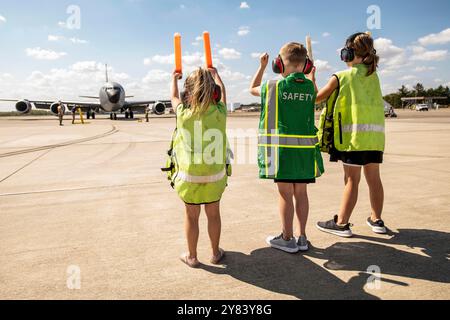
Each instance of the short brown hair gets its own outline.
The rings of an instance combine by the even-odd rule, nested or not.
[[[295,42],[291,42],[286,44],[281,48],[280,53],[289,61],[285,61],[286,65],[288,63],[296,67],[303,63],[305,63],[307,55],[307,49],[303,46],[305,45]]]

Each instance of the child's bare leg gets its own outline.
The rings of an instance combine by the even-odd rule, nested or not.
[[[220,250],[219,246],[221,233],[221,226],[220,205],[220,201],[215,203],[205,205],[205,209],[208,221],[208,231],[211,243],[213,253],[213,257],[219,255],[219,250]]]
[[[380,164],[370,164],[365,166],[364,167],[364,174],[366,178],[367,183],[369,187],[371,206],[372,210],[371,217],[372,221],[374,222],[381,219],[381,215],[383,210],[384,198],[384,191],[383,186],[380,175]]]
[[[293,229],[294,207],[293,201],[294,191],[294,183],[277,183],[278,188],[280,196],[280,212],[283,228],[283,236],[285,240],[289,240],[289,239],[293,238]]]
[[[344,192],[342,200],[341,207],[337,223],[343,225],[348,223],[351,215],[357,202],[358,196],[358,192],[359,184],[361,177],[361,167],[344,165],[345,181],[345,185]]]
[[[294,195],[296,203],[295,204],[296,214],[299,222],[300,230],[300,236],[306,236],[306,228],[309,212],[309,201],[307,191],[307,184],[302,184],[296,183],[294,186]]]
[[[186,204],[186,210],[185,229],[188,246],[189,254],[189,259],[197,259],[197,247],[199,236],[199,218],[201,209],[201,205],[190,205]]]

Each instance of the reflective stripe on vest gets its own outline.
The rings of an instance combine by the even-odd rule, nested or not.
[[[189,183],[203,184],[206,183],[213,183],[217,182],[221,180],[225,177],[226,173],[225,169],[219,173],[215,175],[207,176],[196,176],[190,175],[184,172],[178,172],[177,177],[182,180]]]
[[[269,134],[271,135],[260,135],[258,141],[259,145],[262,146],[287,147],[285,148],[315,148],[319,141],[317,136],[305,136],[275,135]]]
[[[372,124],[354,124],[352,125],[347,125],[342,127],[342,131],[346,133],[350,133],[369,132],[375,132],[384,133],[386,128],[382,125]]]
[[[266,104],[265,108],[266,112],[265,117],[265,132],[274,134],[278,133],[278,81],[271,80],[267,82],[266,87]],[[267,145],[258,145],[265,148],[265,154],[266,176],[269,177],[275,177],[278,170],[278,153],[276,147],[279,146]]]

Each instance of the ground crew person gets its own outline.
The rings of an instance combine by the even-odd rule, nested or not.
[[[313,69],[313,65],[307,56],[307,50],[302,44],[291,42],[282,47],[278,56],[273,62],[273,71],[282,75],[284,79],[277,81],[268,81],[261,85],[262,78],[268,63],[269,55],[264,53],[260,58],[260,66],[253,80],[250,90],[253,95],[261,96],[262,110],[260,122],[260,132],[258,144],[258,161],[260,179],[274,179],[279,190],[280,207],[283,231],[280,236],[267,238],[267,242],[272,247],[290,253],[308,250],[308,243],[306,233],[306,226],[309,209],[307,190],[307,184],[315,183],[316,179],[324,172],[323,163],[319,147],[314,115],[316,95],[316,88],[315,83],[306,77]],[[293,229],[294,211],[296,212],[300,227],[299,241],[295,240]],[[293,200],[295,198],[295,209]]]
[[[344,165],[345,183],[344,193],[339,213],[332,220],[318,223],[317,227],[322,231],[344,237],[352,237],[349,220],[357,202],[359,185],[362,167],[369,187],[372,214],[366,221],[374,233],[386,233],[386,228],[381,217],[384,199],[384,193],[380,175],[380,165],[383,161],[383,154],[385,146],[385,123],[384,106],[379,78],[376,72],[379,58],[374,47],[374,42],[371,36],[365,33],[356,33],[347,39],[345,47],[341,53],[341,58],[349,68],[335,74],[324,88],[318,93],[317,102],[328,101],[333,120],[334,142],[329,152],[331,156],[330,160],[335,162],[342,161]],[[320,131],[323,132],[322,120]],[[332,99],[328,99],[331,95]]]
[[[150,109],[148,105],[145,110],[145,117],[147,124],[149,121],[149,119]]]
[[[74,107],[71,109],[72,117],[72,124],[75,124],[76,112],[76,107]]]
[[[64,109],[64,106],[60,100],[57,108],[57,112],[59,120],[59,125],[62,126],[63,126]]]
[[[178,88],[178,82],[182,77],[181,73],[173,72],[171,105],[176,106],[177,118],[177,129],[172,142],[171,159],[168,169],[162,169],[169,172],[169,178],[178,194],[185,204],[186,214],[186,234],[188,245],[188,252],[180,257],[182,262],[193,268],[200,266],[197,256],[197,243],[199,235],[198,225],[201,205],[205,205],[205,210],[208,220],[208,228],[213,254],[210,262],[217,265],[223,258],[225,253],[219,246],[221,230],[220,201],[227,184],[228,175],[226,158],[227,154],[226,121],[227,113],[225,87],[216,69],[208,69],[199,68],[189,75],[185,82],[185,89],[180,100]],[[205,137],[210,134],[215,136],[214,142]],[[204,133],[199,135],[198,131]]]

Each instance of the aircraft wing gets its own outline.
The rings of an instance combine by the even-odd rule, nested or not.
[[[131,108],[138,107],[147,107],[150,105],[152,105],[158,102],[165,104],[166,106],[170,106],[171,105],[171,101],[167,100],[146,100],[142,101],[126,101],[124,106],[127,107]]]
[[[129,108],[131,109],[142,113],[145,112],[145,109],[156,104],[156,103],[160,104],[164,104],[164,105],[166,109],[170,109],[172,107],[171,105],[171,101],[167,100],[157,100],[159,101],[153,100],[145,100],[143,101],[126,101],[124,107],[125,108]]]
[[[101,106],[99,102],[76,101],[71,101],[61,100],[61,102],[65,105],[66,105],[69,110],[74,107],[83,109],[84,110],[101,108]],[[51,105],[57,101],[51,100],[53,101],[47,100],[26,100],[29,102],[33,104],[36,108],[37,109],[41,109],[50,110]],[[0,99],[1,102],[18,102],[21,100],[13,99]]]

